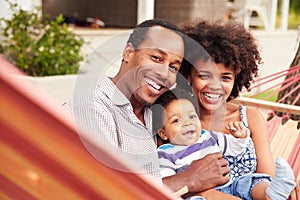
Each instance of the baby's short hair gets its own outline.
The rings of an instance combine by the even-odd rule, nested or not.
[[[158,130],[162,128],[164,125],[164,115],[165,109],[173,100],[186,99],[188,100],[194,105],[196,113],[197,113],[199,117],[199,106],[197,98],[192,92],[185,89],[177,86],[176,88],[167,91],[160,96],[151,107],[152,113],[152,124],[153,132],[156,134]]]

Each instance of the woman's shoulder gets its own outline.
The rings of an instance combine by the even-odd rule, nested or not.
[[[257,114],[261,114],[261,111],[258,109],[254,107],[250,107],[242,105],[238,105],[230,103],[227,104],[227,109],[228,113],[236,113],[234,112],[242,113],[246,114],[247,112],[247,115]]]
[[[227,113],[231,114],[234,113],[240,112],[240,106],[235,104],[229,103],[227,103],[226,107]]]
[[[247,107],[246,114],[247,112],[247,117],[249,122],[252,121],[257,122],[258,120],[265,121],[265,119],[262,113],[258,108],[254,107]]]
[[[242,105],[230,104],[228,104],[227,109],[227,117],[232,118],[230,119],[235,119],[239,118],[239,120],[243,121],[243,122],[247,127],[249,123],[249,122],[256,121],[259,119],[262,119],[263,121],[263,116],[260,110],[254,107],[250,107]]]
[[[243,122],[248,128],[252,129],[255,127],[259,127],[264,124],[265,124],[265,119],[262,113],[258,108],[249,106],[239,106],[241,122],[242,120]]]

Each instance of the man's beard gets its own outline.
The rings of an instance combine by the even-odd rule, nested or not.
[[[133,94],[134,99],[135,97],[136,102],[137,102],[142,105],[145,106],[150,106],[155,102],[150,102],[146,100],[145,101],[145,97],[144,99],[142,95],[140,95],[140,94],[137,89]]]

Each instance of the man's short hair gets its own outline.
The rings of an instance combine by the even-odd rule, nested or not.
[[[180,29],[175,25],[165,20],[161,19],[150,19],[152,20],[147,20],[143,22],[138,25],[137,26],[130,35],[128,40],[126,44],[131,43],[136,50],[142,42],[146,39],[147,33],[150,27],[159,26],[169,29],[173,31],[182,37],[183,35],[181,29]]]

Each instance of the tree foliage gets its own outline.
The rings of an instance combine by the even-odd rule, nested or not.
[[[59,15],[56,19],[52,21],[45,15],[41,13],[39,7],[34,11],[29,11],[21,9],[18,5],[8,2],[14,14],[11,19],[0,18],[0,22],[2,26],[2,35],[0,45],[0,52],[24,72],[32,76],[43,76],[69,74],[74,74],[78,72],[79,64],[83,60],[83,56],[80,53],[80,49],[84,43],[83,39],[76,35],[68,29],[67,25],[63,23],[64,19],[62,15]]]

